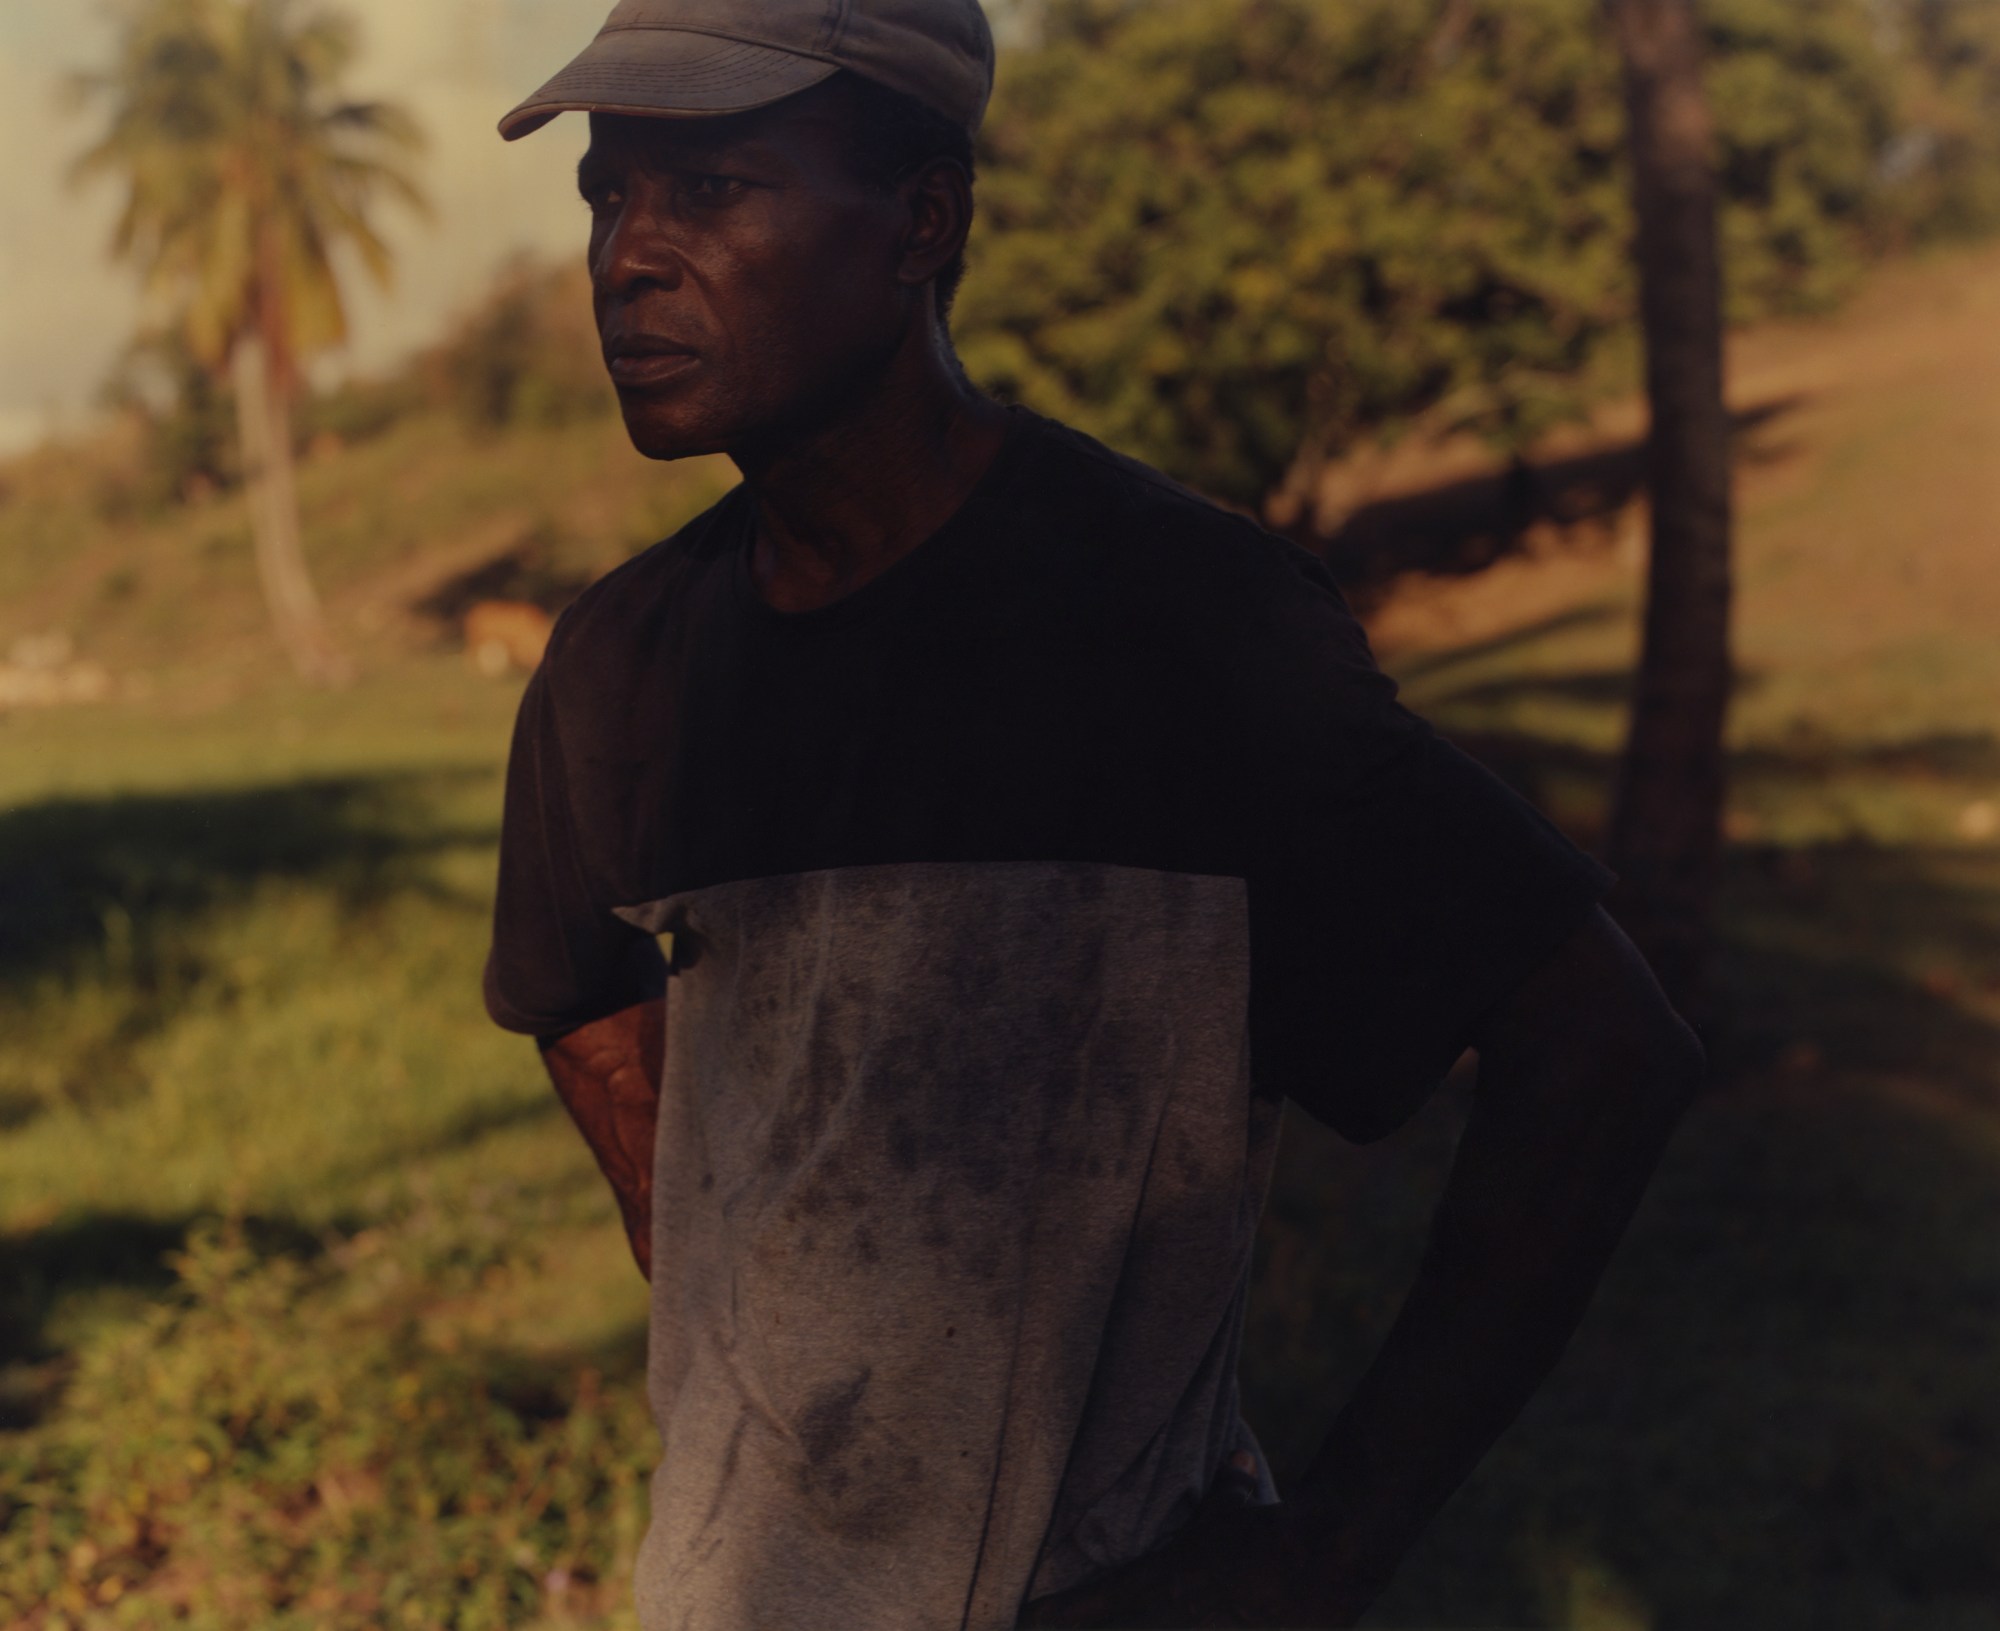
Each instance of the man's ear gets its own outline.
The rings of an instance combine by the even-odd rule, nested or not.
[[[974,208],[970,177],[959,163],[938,157],[900,184],[899,192],[908,213],[901,260],[897,270],[898,282],[918,286],[936,277],[964,247],[973,220]]]

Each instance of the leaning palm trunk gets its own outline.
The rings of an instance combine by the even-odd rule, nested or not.
[[[310,684],[337,685],[351,677],[351,666],[332,644],[305,562],[299,520],[288,400],[272,377],[268,347],[254,333],[237,341],[233,358],[237,418],[251,514],[255,557],[262,589],[278,638],[293,666]]]
[[[1623,61],[1651,427],[1648,445],[1651,545],[1643,649],[1610,826],[1608,857],[1622,879],[1618,912],[1684,1013],[1702,1010],[1710,901],[1716,876],[1724,782],[1724,722],[1730,690],[1731,511],[1730,430],[1723,396],[1721,302],[1710,116],[1701,77],[1699,27],[1692,0],[1605,0]]]

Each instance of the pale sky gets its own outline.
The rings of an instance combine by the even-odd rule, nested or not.
[[[382,367],[432,336],[445,316],[477,297],[500,262],[514,249],[581,256],[587,220],[572,177],[587,134],[582,115],[564,115],[529,138],[506,144],[494,129],[499,117],[588,42],[610,8],[610,0],[342,0],[364,29],[364,53],[348,83],[351,94],[400,100],[421,120],[431,141],[418,172],[438,211],[428,226],[397,206],[384,206],[380,221],[397,254],[396,285],[384,296],[363,275],[349,278],[351,343],[333,367],[363,372]],[[120,194],[109,181],[74,190],[63,179],[70,159],[90,142],[100,114],[64,112],[56,92],[64,73],[105,61],[111,30],[96,0],[0,0],[0,389],[0,453],[31,444],[49,429],[78,423],[139,316],[136,275],[108,261],[105,250]]]

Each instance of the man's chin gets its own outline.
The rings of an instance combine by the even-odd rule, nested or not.
[[[728,451],[729,439],[722,424],[712,416],[688,412],[684,404],[676,405],[676,411],[666,411],[660,402],[640,395],[620,393],[620,407],[628,435],[636,450],[650,459],[670,460]]]

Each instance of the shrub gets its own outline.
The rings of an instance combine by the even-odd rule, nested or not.
[[[1418,423],[1473,432],[1514,453],[1636,371],[1634,296],[1619,66],[1592,0],[1049,0],[1035,42],[1009,59],[981,138],[980,214],[956,331],[971,377],[1099,435],[1216,495],[1249,505],[1353,438]],[[1955,221],[2000,220],[1982,201],[2000,164],[2000,31],[1983,0],[1712,0],[1704,8],[1717,139],[1726,288],[1731,321],[1829,308],[1883,248]],[[1927,24],[1888,27],[1900,8]]]
[[[310,1259],[260,1249],[238,1224],[202,1225],[175,1259],[175,1292],[141,1320],[86,1344],[53,1418],[0,1449],[0,1619],[23,1629],[178,1624],[204,1631],[340,1631],[403,1626],[481,1631],[528,1622],[559,1603],[589,1612],[621,1599],[643,1523],[645,1474],[656,1445],[636,1383],[606,1390],[587,1369],[574,1386],[425,1324],[425,1313],[459,1298],[500,1295],[524,1264],[498,1244],[500,1225],[420,1216],[337,1241]]]
[[[520,259],[502,273],[490,294],[464,318],[430,355],[428,367],[440,393],[473,429],[495,429],[517,424],[553,426],[609,412],[616,402],[603,365],[586,281],[579,270]]]

